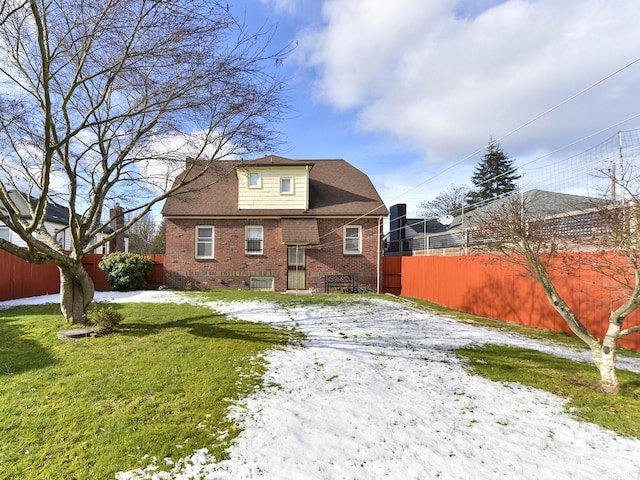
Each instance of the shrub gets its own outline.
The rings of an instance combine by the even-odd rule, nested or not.
[[[112,306],[105,307],[97,306],[94,309],[88,312],[88,316],[89,324],[96,327],[96,332],[100,334],[107,334],[113,332],[114,328],[124,320],[124,316],[119,312],[115,310]]]
[[[151,273],[153,269],[153,261],[149,258],[141,255],[122,252],[117,252],[106,255],[98,265],[104,272],[109,283],[114,290],[123,291],[142,289],[146,285],[145,276]]]

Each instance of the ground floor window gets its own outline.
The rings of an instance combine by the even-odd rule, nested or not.
[[[251,277],[250,282],[250,290],[274,291],[274,277]]]
[[[214,226],[196,226],[196,258],[210,259],[214,258]]]
[[[362,239],[361,230],[362,227],[358,225],[349,225],[344,227],[344,237],[343,254],[361,254]]]
[[[245,254],[263,254],[263,226],[245,226]]]

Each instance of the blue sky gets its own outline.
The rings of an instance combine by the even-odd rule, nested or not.
[[[523,164],[597,132],[605,131],[550,158],[555,161],[586,149],[621,130],[640,129],[640,119],[617,123],[640,113],[640,61],[509,136],[513,130],[640,57],[639,1],[635,0],[528,0],[393,0],[236,0],[229,2],[233,11],[255,27],[265,24],[275,29],[274,48],[293,42],[299,45],[280,67],[287,78],[291,115],[278,126],[287,143],[275,154],[298,159],[343,158],[368,174],[387,205],[407,203],[409,215],[421,200],[429,200],[453,184],[468,183],[475,165],[479,162],[490,137],[499,139],[504,151]]]

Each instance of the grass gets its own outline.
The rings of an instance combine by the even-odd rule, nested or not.
[[[59,479],[114,478],[115,472],[148,465],[153,457],[178,459],[206,446],[220,460],[238,432],[237,427],[226,419],[228,405],[259,385],[264,366],[259,359],[260,353],[299,338],[298,333],[226,318],[206,308],[184,304],[114,304],[125,319],[114,335],[68,341],[57,340],[56,332],[66,327],[57,305],[22,307],[0,310],[0,439],[0,478]],[[570,399],[567,406],[575,416],[623,434],[640,438],[640,375],[619,370],[623,393],[614,397],[598,393],[598,374],[594,367],[530,350],[504,346],[488,345],[456,350],[457,354],[468,358],[470,370],[498,382],[515,382],[539,388]],[[285,306],[312,305],[337,306],[346,301],[360,301],[358,297],[334,295],[294,296],[260,292],[188,292],[205,300],[273,300]],[[465,314],[424,302],[411,300],[411,304],[475,324],[576,345],[581,343],[571,336]]]
[[[466,357],[469,361],[469,367],[474,373],[497,382],[514,382],[547,391],[567,399],[566,410],[579,419],[590,422],[624,435],[640,438],[640,374],[619,369],[617,373],[621,384],[621,393],[616,396],[602,394],[599,389],[600,378],[597,370],[593,364],[577,362],[532,350],[502,345],[489,344],[481,346],[472,346],[455,350],[456,355]],[[401,302],[409,301],[415,305],[464,322],[487,328],[518,333],[533,338],[585,349],[586,345],[576,337],[568,334],[490,319],[447,308],[427,301],[416,299],[396,299]],[[619,356],[640,358],[640,352],[618,349]]]
[[[448,308],[425,300],[417,299],[404,299],[400,298],[398,301],[410,302],[415,305],[425,309],[433,311],[440,314],[454,318],[462,322],[478,326],[521,334],[531,338],[542,340],[546,340],[574,347],[586,349],[585,343],[577,337],[566,333],[543,329],[516,323],[492,319]],[[630,357],[640,358],[640,352],[626,349],[618,347],[618,354]]]
[[[618,396],[601,394],[599,390],[599,373],[592,364],[577,362],[532,350],[521,348],[490,344],[482,346],[462,348],[455,351],[456,354],[468,358],[470,367],[473,372],[497,382],[514,382],[547,391],[567,399],[566,409],[577,418],[594,423],[623,435],[640,438],[640,374],[618,369],[618,376],[623,390]]]
[[[148,465],[151,457],[176,459],[191,453],[195,449],[206,447],[219,458],[224,458],[224,451],[238,432],[226,418],[229,402],[242,396],[258,385],[264,367],[256,357],[267,349],[287,344],[293,333],[263,325],[227,319],[206,308],[181,304],[116,304],[115,308],[126,317],[116,334],[102,337],[60,341],[55,334],[66,326],[57,305],[18,307],[0,311],[0,415],[2,419],[0,453],[0,478],[59,479],[114,478],[115,472]]]

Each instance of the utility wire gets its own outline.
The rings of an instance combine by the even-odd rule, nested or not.
[[[508,132],[495,140],[497,144],[556,110],[578,97],[584,94],[635,64],[640,62],[640,57],[638,57],[603,77],[562,101],[532,118],[524,123]],[[350,225],[357,221],[370,215],[380,208],[384,208],[387,203],[390,204],[399,198],[419,188],[425,184],[435,179],[485,150],[487,146],[483,146],[464,157],[452,163],[443,169],[421,182],[386,202],[376,207],[354,219],[344,224],[343,227]],[[557,152],[576,144],[583,140],[582,138],[556,150]],[[625,120],[613,124],[614,127],[632,119],[638,118],[640,113]],[[584,138],[590,138],[613,127],[609,126]],[[321,236],[320,239],[335,232],[335,229],[330,232]],[[526,163],[529,164],[539,159]],[[539,158],[545,158],[549,154]]]

